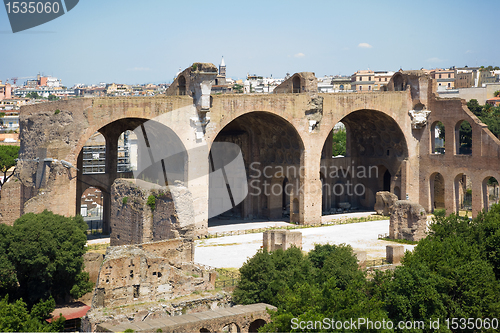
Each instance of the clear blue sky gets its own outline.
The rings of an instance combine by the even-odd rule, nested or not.
[[[75,8],[57,19],[26,31],[12,34],[5,7],[0,7],[0,81],[12,77],[35,76],[38,72],[59,77],[67,87],[77,83],[92,84],[102,82],[136,83],[171,82],[180,67],[184,69],[194,62],[211,62],[218,65],[224,55],[228,77],[245,78],[247,73],[283,78],[287,72],[313,71],[318,77],[328,74],[350,75],[359,69],[389,70],[430,68],[455,66],[500,65],[500,49],[497,0],[407,1],[348,1],[274,1],[270,0],[230,1],[81,0]]]

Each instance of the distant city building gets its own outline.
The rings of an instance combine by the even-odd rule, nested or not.
[[[343,76],[337,75],[339,76],[334,76],[331,81],[332,86],[333,88],[333,92],[341,92],[352,91],[351,86],[351,77],[349,76]]]
[[[454,67],[449,69],[436,69],[431,71],[430,73],[431,77],[437,81],[438,86],[438,90],[453,89],[455,88],[455,71]]]
[[[479,67],[463,67],[461,68],[456,68],[455,71],[456,71],[455,76],[455,88],[464,88],[477,87],[479,83],[478,80]]]
[[[388,83],[395,72],[391,71],[378,71],[376,72],[372,70],[360,70],[352,75],[351,80],[351,89],[355,91],[361,92],[372,91],[378,91],[385,90]]]
[[[12,88],[10,84],[9,83],[3,84],[2,83],[1,79],[0,82],[0,101],[6,99],[11,99],[12,97]]]
[[[258,76],[255,74],[251,75],[247,75],[247,79],[243,82],[244,88],[244,93],[272,93],[276,87],[282,83],[285,80],[277,78]]]

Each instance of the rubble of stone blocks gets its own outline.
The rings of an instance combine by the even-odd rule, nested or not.
[[[425,238],[427,229],[427,215],[425,209],[420,204],[411,202],[407,200],[399,200],[394,203],[391,212],[389,231],[389,238],[394,239],[404,239],[412,241],[418,241]]]
[[[184,239],[174,239],[163,241],[143,244],[108,247],[105,257],[100,269],[92,301],[92,308],[120,306],[140,302],[152,302],[162,300],[167,300],[182,296],[189,295],[195,291],[213,290],[216,272],[208,271],[202,266],[192,262],[194,254],[194,245],[192,240]]]
[[[403,258],[405,251],[404,246],[402,245],[387,245],[386,248],[386,260],[391,264],[396,264],[400,263],[402,258]]]
[[[268,230],[263,233],[263,247],[266,251],[270,252],[279,249],[285,250],[293,246],[302,249],[302,232],[292,232],[289,230]]]
[[[380,191],[376,193],[376,202],[374,208],[377,214],[381,215],[388,216],[391,212],[392,207],[394,204],[398,199],[398,197],[394,194],[390,192],[386,191]]]

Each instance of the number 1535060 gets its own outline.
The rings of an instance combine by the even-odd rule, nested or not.
[[[32,14],[39,13],[37,14],[46,13],[46,14],[53,13],[57,13],[60,11],[60,7],[59,2],[6,2],[5,4],[8,14],[12,13],[17,14],[19,13],[24,14]]]

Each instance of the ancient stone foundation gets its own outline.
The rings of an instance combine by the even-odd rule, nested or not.
[[[394,204],[391,212],[389,234],[389,238],[396,239],[404,239],[414,241],[418,241],[426,237],[427,221],[427,215],[424,208],[420,205],[406,200],[397,200]]]
[[[292,232],[288,230],[268,230],[263,233],[263,247],[265,250],[270,252],[279,249],[285,250],[293,246],[302,249],[302,232]]]
[[[111,229],[110,242],[112,246],[118,245],[133,244],[183,237],[189,238],[194,236],[194,211],[191,193],[181,184],[167,187],[153,184],[140,180],[116,179],[111,189]]]
[[[211,282],[215,279],[210,276],[217,273],[207,271],[199,265],[192,263],[194,252],[194,245],[191,239],[174,239],[165,241],[146,244],[125,246],[109,247],[106,252],[105,259],[101,266],[92,301],[92,308],[110,307],[140,302],[166,300],[181,296],[190,294],[195,291],[213,290],[214,286]]]
[[[398,199],[398,197],[394,194],[390,192],[386,191],[380,191],[376,193],[376,202],[374,208],[375,211],[380,215],[388,216],[391,212],[392,207],[394,204]]]

